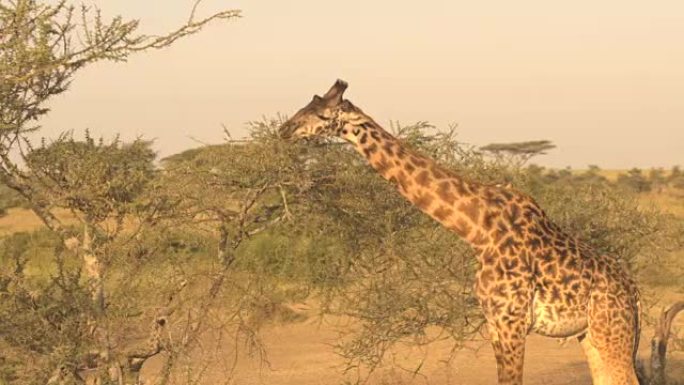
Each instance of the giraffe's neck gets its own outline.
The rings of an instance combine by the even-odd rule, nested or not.
[[[357,124],[347,123],[341,127],[340,136],[354,145],[355,148],[381,176],[395,185],[400,193],[417,207],[473,245],[478,246],[485,242],[487,231],[481,228],[481,222],[484,215],[484,202],[478,195],[480,187],[449,171],[436,164],[434,160],[419,154],[405,146],[371,119],[359,119]]]

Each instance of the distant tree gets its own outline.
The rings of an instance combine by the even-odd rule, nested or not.
[[[578,181],[594,184],[606,183],[607,179],[601,174],[601,170],[599,166],[595,165],[589,165],[587,170],[580,174],[575,175],[574,178]]]
[[[562,169],[550,169],[544,176],[545,181],[554,183],[559,182],[570,182],[574,177],[571,167],[567,167]]]
[[[625,174],[620,174],[617,179],[617,184],[621,186],[637,193],[641,193],[651,191],[652,187],[652,183],[644,176],[642,171],[638,168],[633,168]]]
[[[551,141],[545,140],[539,140],[537,141],[533,141],[506,143],[494,143],[481,147],[480,150],[498,157],[503,157],[520,165],[524,164],[533,157],[545,154],[549,150],[556,148],[556,147]]]
[[[661,168],[653,168],[649,170],[648,176],[648,180],[650,183],[652,188],[656,189],[658,192],[662,192],[663,188],[667,185],[667,178],[665,175],[665,171]]]
[[[667,183],[675,188],[684,190],[684,173],[679,166],[674,166],[671,170],[667,178]]]

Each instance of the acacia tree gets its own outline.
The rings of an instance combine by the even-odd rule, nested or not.
[[[536,156],[545,154],[549,150],[556,148],[556,147],[551,141],[545,140],[536,140],[538,141],[533,141],[506,143],[492,143],[480,148],[481,151],[491,154],[498,158],[500,158],[519,167],[525,164],[530,159]]]
[[[147,224],[146,207],[141,204],[143,194],[154,175],[153,163],[154,155],[148,144],[140,141],[125,145],[116,140],[110,143],[95,140],[86,134],[85,141],[78,141],[69,136],[62,136],[54,142],[31,150],[25,155],[27,183],[33,187],[34,199],[48,200],[50,209],[57,208],[69,210],[72,221],[63,225],[63,232],[75,235],[65,240],[50,229],[53,250],[47,270],[43,275],[30,274],[26,267],[40,258],[23,250],[10,251],[3,256],[16,259],[14,272],[4,272],[5,285],[3,294],[12,299],[2,306],[0,320],[6,349],[15,358],[25,356],[48,367],[56,366],[51,379],[58,383],[69,378],[79,378],[78,373],[85,370],[98,371],[101,376],[110,365],[123,366],[115,376],[132,378],[134,371],[129,361],[144,362],[141,358],[156,354],[157,347],[141,346],[133,347],[130,339],[113,347],[111,342],[118,339],[115,332],[130,323],[136,324],[140,317],[121,317],[122,309],[115,297],[124,293],[105,294],[105,283],[117,253],[126,253],[137,230],[130,225],[142,226]],[[20,376],[33,377],[39,382],[45,375],[44,368],[24,367]],[[148,332],[158,339],[161,326],[158,321]],[[20,322],[13,321],[13,314],[21,314]],[[11,245],[17,240],[10,238],[4,242]],[[29,341],[41,341],[32,348]],[[64,303],[67,298],[78,299]],[[42,321],[46,324],[36,328]]]
[[[119,16],[107,20],[97,7],[77,6],[67,0],[55,2],[35,0],[2,0],[0,4],[0,182],[17,192],[59,241],[54,255],[58,272],[47,289],[40,303],[28,288],[23,271],[27,261],[17,253],[14,270],[2,280],[4,290],[15,294],[17,308],[2,308],[6,312],[16,311],[23,306],[47,306],[51,309],[57,303],[64,304],[55,314],[48,312],[44,321],[66,333],[65,325],[70,325],[78,343],[65,345],[53,340],[36,350],[52,357],[49,365],[57,369],[52,375],[51,382],[81,381],[78,371],[95,363],[101,378],[109,378],[107,364],[119,365],[119,383],[136,383],[139,370],[145,360],[161,351],[161,328],[165,327],[165,319],[155,319],[152,326],[151,343],[122,352],[120,357],[111,357],[110,322],[103,314],[108,311],[104,279],[112,245],[121,240],[124,218],[147,209],[145,219],[150,220],[160,213],[157,200],[141,206],[141,195],[153,175],[153,154],[145,142],[130,144],[96,142],[87,136],[83,143],[64,137],[35,149],[29,137],[40,130],[40,119],[49,112],[48,104],[51,99],[65,92],[81,70],[99,61],[126,61],[132,54],[168,47],[179,39],[197,33],[208,23],[240,17],[239,10],[227,10],[201,18],[196,17],[201,0],[196,1],[190,10],[187,21],[174,30],[158,36],[140,34],[138,20],[126,20]],[[55,215],[54,209],[59,207],[70,209],[78,222],[76,228]],[[85,297],[81,296],[81,271],[86,277]],[[32,381],[39,383],[46,378],[33,372]],[[79,321],[70,316],[79,313],[86,317]],[[69,269],[79,259],[82,267]],[[56,346],[63,350],[58,353],[49,351]],[[81,349],[94,347],[95,351],[85,352]]]

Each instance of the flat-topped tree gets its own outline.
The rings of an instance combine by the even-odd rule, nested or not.
[[[409,148],[385,130],[368,115],[342,96],[348,85],[339,79],[324,96],[314,96],[313,100],[282,125],[280,132],[284,139],[320,137],[339,137],[350,143],[384,179],[395,185],[399,193],[421,210],[465,240],[476,252],[479,264],[475,291],[485,316],[496,358],[499,384],[521,384],[526,336],[531,332],[555,338],[577,337],[582,343],[596,384],[637,385],[634,363],[639,330],[638,295],[635,285],[623,268],[618,257],[600,255],[553,224],[532,198],[511,188],[479,184],[443,167],[431,159]]]
[[[505,143],[492,143],[482,147],[480,147],[480,150],[497,156],[501,156],[513,161],[514,164],[521,165],[525,163],[533,157],[546,154],[547,151],[557,147],[550,141],[546,140],[538,140],[536,141],[532,141]]]

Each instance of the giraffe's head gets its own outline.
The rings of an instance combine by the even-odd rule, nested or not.
[[[281,125],[280,132],[281,138],[288,139],[292,139],[317,137],[341,136],[344,124],[348,121],[347,115],[357,109],[347,100],[343,100],[343,93],[347,87],[347,83],[341,80],[337,80],[324,96],[315,95],[310,103],[300,110],[293,116]]]

